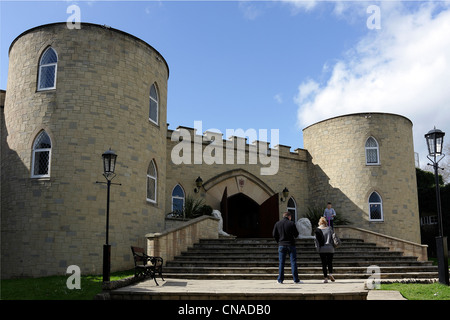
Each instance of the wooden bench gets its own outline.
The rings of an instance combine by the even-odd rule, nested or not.
[[[156,274],[158,273],[163,281],[165,281],[163,277],[162,272],[163,258],[159,257],[148,256],[143,248],[131,246],[131,249],[133,254],[135,266],[135,277],[145,277],[149,276],[154,279],[155,283],[159,286],[158,282],[156,280]]]

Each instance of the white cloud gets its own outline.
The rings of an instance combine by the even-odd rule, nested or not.
[[[280,0],[292,6],[293,12],[295,14],[301,11],[310,11],[315,8],[317,4],[321,0]]]
[[[243,14],[246,19],[250,20],[254,20],[263,14],[263,9],[262,11],[261,6],[256,5],[250,1],[246,0],[247,1],[240,1],[239,4],[239,9]]]
[[[276,94],[274,97],[274,99],[278,104],[282,104],[283,102],[282,94],[278,93],[280,94]]]
[[[417,3],[405,9],[406,5],[399,2],[394,10],[389,4],[390,11],[381,9],[382,26],[381,30],[368,30],[367,36],[333,66],[327,66],[332,72],[325,84],[310,79],[299,85],[298,93],[294,100],[298,105],[298,123],[301,128],[321,120],[338,115],[367,111],[396,113],[408,117],[413,123],[415,149],[420,155],[421,166],[425,165],[426,147],[424,134],[435,126],[450,134],[450,4]]]

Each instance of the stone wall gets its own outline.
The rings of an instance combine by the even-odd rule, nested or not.
[[[163,258],[165,264],[166,262],[171,260],[182,252],[187,250],[187,248],[191,247],[201,239],[216,239],[219,237],[218,228],[219,219],[208,216],[201,216],[185,223],[184,225],[169,229],[161,233],[152,233],[146,234],[147,242],[147,254],[151,256],[159,256]]]
[[[429,246],[397,238],[366,230],[359,228],[352,227],[348,226],[337,226],[336,231],[337,235],[342,238],[354,238],[364,240],[365,242],[378,244],[378,246],[387,247],[392,251],[402,251],[405,256],[413,256],[418,258],[418,261],[428,261],[427,248]]]

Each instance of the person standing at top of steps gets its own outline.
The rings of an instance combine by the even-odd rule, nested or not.
[[[291,267],[294,283],[298,284],[303,282],[299,281],[297,266],[297,256],[296,252],[295,239],[298,237],[299,233],[294,222],[290,220],[293,218],[289,212],[285,212],[283,215],[283,219],[277,222],[274,226],[272,234],[278,244],[279,262],[279,272],[277,280],[279,284],[282,284],[284,280],[284,273],[285,259],[287,254],[289,254],[290,258]]]
[[[323,217],[325,217],[329,226],[333,229],[334,229],[334,220],[336,216],[336,212],[332,207],[332,203],[328,201],[327,206],[324,211]]]

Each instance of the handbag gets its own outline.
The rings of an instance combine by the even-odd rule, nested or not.
[[[342,243],[340,239],[333,230],[332,236],[333,242],[333,246],[334,248],[338,248],[341,244]]]
[[[325,245],[325,242],[322,230],[321,231],[318,227],[315,231],[315,236],[317,237],[315,237],[317,241],[319,247],[321,247]]]

